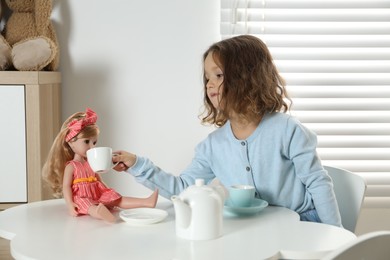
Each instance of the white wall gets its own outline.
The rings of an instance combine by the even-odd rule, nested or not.
[[[364,234],[369,232],[381,230],[390,230],[390,209],[388,208],[368,208],[364,207],[361,212],[358,220],[357,225],[355,232],[358,235]]]
[[[53,17],[61,47],[62,97],[62,114],[63,120],[76,111],[83,111],[87,106],[92,108],[100,115],[98,120],[101,130],[99,145],[128,150],[148,157],[165,170],[178,174],[191,160],[195,145],[213,129],[201,125],[198,116],[202,103],[201,58],[203,51],[213,42],[219,40],[219,0],[150,0],[146,1],[122,0],[105,1],[101,0],[54,0]],[[112,172],[104,176],[105,181],[124,195],[133,196],[145,196],[151,192],[136,182],[130,175]],[[383,229],[390,213],[381,209],[364,209],[357,228],[357,233],[360,234],[375,230]]]
[[[156,164],[167,171],[177,174],[191,161],[195,145],[213,129],[201,125],[198,116],[202,103],[202,54],[210,44],[220,39],[219,32],[219,0],[150,0],[146,1],[122,0],[105,1],[101,0],[54,0],[52,19],[55,25],[61,48],[62,96],[62,120],[77,111],[84,111],[86,107],[90,107],[98,113],[98,121],[101,131],[98,145],[127,150],[149,158]],[[124,195],[135,196],[143,196],[151,192],[136,182],[129,174],[112,172],[104,176],[105,181]]]

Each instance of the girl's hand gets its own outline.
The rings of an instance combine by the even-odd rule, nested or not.
[[[119,162],[119,164],[113,168],[115,169],[113,170],[120,171],[125,171],[129,168],[135,164],[137,158],[135,154],[132,154],[125,151],[120,151],[116,151],[112,153],[116,155],[113,156],[113,162],[115,163]]]

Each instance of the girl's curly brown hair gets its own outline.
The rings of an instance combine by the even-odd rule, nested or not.
[[[249,35],[242,35],[220,41],[210,46],[203,56],[203,63],[209,54],[211,54],[215,62],[220,68],[224,74],[223,91],[220,103],[224,110],[219,110],[215,109],[207,95],[206,85],[207,81],[205,74],[203,75],[204,89],[204,100],[205,110],[203,114],[202,123],[214,124],[219,127],[224,125],[233,113],[237,115],[242,119],[249,121],[257,120],[263,117],[266,113],[279,112],[287,112],[289,109],[289,105],[284,99],[291,101],[286,91],[284,79],[280,76],[267,47],[259,38]]]

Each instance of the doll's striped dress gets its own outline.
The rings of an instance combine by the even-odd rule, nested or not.
[[[114,190],[105,186],[105,185],[96,178],[96,174],[91,168],[87,161],[82,162],[73,160],[66,163],[72,165],[74,169],[73,176],[73,183],[72,187],[73,201],[78,207],[78,214],[88,214],[88,208],[92,205],[97,205],[101,203],[108,206],[113,202],[121,198],[121,195]]]

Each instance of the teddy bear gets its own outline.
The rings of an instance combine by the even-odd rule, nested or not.
[[[8,68],[11,58],[10,56],[11,52],[11,47],[2,35],[0,35],[0,70],[4,70],[7,66]],[[3,17],[2,14],[3,14],[2,11],[3,4],[1,1],[0,8],[0,20],[1,22]]]
[[[10,55],[11,51],[11,47],[1,34],[0,37],[0,70],[4,70],[9,66],[11,59]]]
[[[52,0],[5,0],[5,4],[10,10],[10,16],[5,22],[3,33],[4,38],[0,40],[0,67],[2,70],[7,69],[7,65],[12,66],[17,70],[22,71],[36,71],[43,70],[54,71],[58,69],[59,63],[59,50],[58,43],[55,31],[50,19],[52,8]],[[1,67],[1,61],[4,65],[4,68]],[[10,50],[7,54],[7,49]]]

